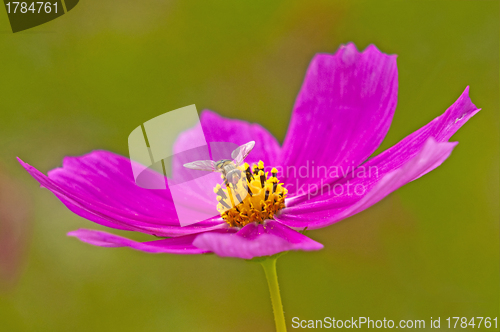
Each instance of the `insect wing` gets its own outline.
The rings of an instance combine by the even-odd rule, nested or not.
[[[211,172],[215,172],[217,171],[216,164],[214,161],[210,160],[198,160],[200,161],[196,161],[189,163],[184,164],[183,166],[187,168],[195,170],[199,170]]]
[[[240,146],[234,150],[231,154],[231,158],[232,158],[234,163],[237,165],[241,164],[251,151],[255,145],[255,141],[252,141]]]

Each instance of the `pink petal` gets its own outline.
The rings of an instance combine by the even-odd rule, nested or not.
[[[129,247],[133,249],[150,253],[192,254],[199,254],[208,252],[192,246],[192,242],[196,235],[190,235],[146,242],[139,242],[105,232],[101,231],[85,229],[79,229],[68,233],[68,236],[72,236],[76,237],[83,242],[102,247]]]
[[[213,112],[208,110],[204,110],[201,115],[201,123],[207,142],[231,142],[240,145],[253,141],[257,142],[254,148],[245,161],[251,163],[255,163],[262,159],[266,165],[274,165],[276,162],[281,150],[279,143],[268,131],[258,124],[251,124],[245,121],[233,119],[224,118]]]
[[[416,179],[437,167],[445,160],[446,160],[457,143],[455,142],[437,142],[434,138],[430,137],[419,152],[402,166],[385,174],[379,181],[377,181],[373,188],[369,191],[356,202],[350,205],[345,205],[339,204],[335,199],[331,200],[323,196],[324,200],[319,200],[298,205],[294,207],[284,209],[281,214],[275,217],[275,219],[287,225],[294,227],[303,227],[307,226],[311,229],[321,228],[358,213],[376,203],[392,192],[404,185]]]
[[[469,96],[469,87],[466,88],[459,98],[440,116],[436,118],[425,126],[414,132],[392,147],[369,160],[363,165],[370,166],[377,166],[382,173],[387,173],[400,167],[419,152],[426,143],[429,137],[433,137],[438,142],[447,142],[455,132],[480,110],[472,102]]]
[[[225,223],[219,218],[197,224],[193,226],[180,227],[168,190],[154,190],[144,189],[136,185],[132,177],[130,163],[128,159],[106,151],[96,151],[81,157],[64,158],[63,167],[50,171],[48,177],[23,161],[19,160],[23,167],[44,187],[51,191],[73,212],[85,218],[105,226],[117,229],[132,230],[162,236],[176,236],[201,232],[207,230],[226,227]]]
[[[204,233],[197,236],[193,243],[193,245],[201,249],[212,251],[219,256],[226,257],[236,257],[246,259],[250,259],[254,257],[267,256],[273,255],[280,252],[291,250],[305,250],[305,251],[322,249],[323,245],[273,220],[267,220],[264,225],[250,224],[244,227],[235,234],[210,232]]]
[[[302,166],[311,169],[313,164],[317,166],[336,166],[344,168],[358,165],[371,155],[381,143],[390,126],[396,105],[398,81],[397,75],[396,56],[383,54],[372,44],[362,52],[358,52],[354,44],[350,43],[340,48],[334,55],[326,54],[319,54],[314,57],[309,67],[303,84],[296,101],[288,132],[283,145],[283,154],[278,164],[295,166],[297,173]],[[294,186],[288,189],[292,194],[301,184],[318,182],[319,178],[308,176],[295,176],[289,171],[289,178],[285,180],[285,184],[293,182]]]
[[[405,138],[394,146],[369,160],[363,164],[354,172],[349,172],[345,177],[338,180],[331,181],[325,178],[323,184],[326,183],[332,187],[337,184],[345,186],[348,182],[353,186],[362,185],[366,192],[369,192],[378,182],[383,176],[392,171],[397,169],[419,153],[428,139],[432,137],[439,142],[445,142],[449,140],[454,133],[474,115],[480,110],[471,102],[468,93],[469,89],[468,86],[455,103],[448,108],[443,114],[426,125]],[[315,195],[307,194],[288,200],[287,206],[291,207],[301,204],[304,208],[317,201],[329,200],[331,209],[342,208],[353,204],[361,199],[364,195],[331,195],[325,186],[324,194],[324,198],[321,190],[317,190],[318,194]],[[361,171],[361,169],[367,170],[369,176],[363,177],[357,177],[357,171]],[[371,168],[374,172],[368,172]]]

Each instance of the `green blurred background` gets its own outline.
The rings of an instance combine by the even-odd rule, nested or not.
[[[312,319],[368,316],[374,319],[424,319],[454,316],[499,316],[499,1],[257,1],[233,3],[206,1],[81,1],[70,13],[44,25],[12,35],[6,13],[0,15],[1,76],[0,81],[0,165],[4,220],[3,233],[4,249],[18,258],[3,265],[10,267],[0,289],[0,331],[273,331],[274,323],[265,277],[258,264],[211,255],[195,256],[152,255],[127,249],[109,249],[89,246],[65,235],[70,229],[100,227],[71,213],[48,191],[43,189],[15,162],[16,155],[44,172],[59,166],[64,156],[84,154],[97,148],[128,155],[127,135],[138,125],[162,113],[191,104],[232,117],[262,124],[282,142],[289,122],[292,106],[310,59],[318,52],[335,52],[339,45],[353,40],[360,50],[373,42],[382,52],[398,54],[399,100],[392,127],[379,151],[392,145],[446,110],[469,84],[472,101],[482,110],[452,138],[461,142],[443,166],[394,193],[371,209],[327,228],[309,232],[309,236],[326,246],[321,252],[290,252],[277,262],[286,318],[290,328],[291,318]]]

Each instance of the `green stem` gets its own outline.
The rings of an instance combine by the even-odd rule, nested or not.
[[[261,261],[260,262],[264,270],[268,283],[272,304],[277,332],[286,332],[286,324],[283,309],[280,293],[276,269],[276,261],[278,257],[274,256],[268,258]]]

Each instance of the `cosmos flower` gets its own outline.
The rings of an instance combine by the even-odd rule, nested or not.
[[[312,230],[328,226],[368,208],[403,185],[416,179],[437,167],[448,157],[457,143],[447,141],[466,121],[479,111],[468,96],[468,88],[443,114],[380,154],[370,158],[388,132],[396,106],[398,83],[396,56],[383,54],[373,44],[360,53],[352,43],[341,47],[335,54],[318,54],[312,60],[295,103],[287,135],[282,145],[260,125],[224,118],[208,110],[202,112],[200,120],[207,142],[230,142],[240,145],[255,140],[255,147],[241,168],[251,191],[238,206],[231,206],[225,189],[219,186],[214,187],[214,198],[201,197],[195,188],[185,194],[193,209],[219,210],[221,215],[181,228],[169,190],[148,190],[135,185],[129,159],[106,151],[95,151],[81,157],[66,157],[62,167],[50,171],[47,176],[20,160],[25,169],[44,187],[50,190],[75,214],[109,228],[140,232],[160,237],[147,242],[139,242],[98,230],[79,229],[68,234],[90,244],[105,247],[127,247],[151,253],[196,254],[212,252],[220,256],[249,259],[291,250],[318,250],[324,246],[301,233],[305,229]],[[174,151],[188,140],[190,133],[185,131],[177,140]]]

